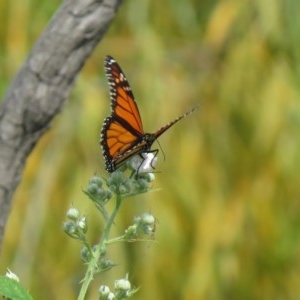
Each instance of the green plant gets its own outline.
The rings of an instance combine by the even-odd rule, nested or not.
[[[79,210],[73,206],[66,212],[67,219],[63,225],[63,230],[72,238],[77,240],[83,245],[80,254],[82,260],[88,266],[84,277],[81,281],[81,288],[78,296],[78,300],[84,300],[89,287],[96,274],[109,270],[116,265],[115,263],[108,258],[108,252],[107,247],[111,244],[119,242],[128,242],[148,240],[154,236],[156,218],[150,213],[146,212],[139,216],[134,217],[133,223],[118,237],[110,238],[111,227],[115,222],[116,217],[124,200],[128,197],[137,195],[149,191],[154,178],[153,173],[147,173],[153,168],[148,164],[147,157],[140,162],[140,158],[135,158],[118,170],[112,173],[106,179],[99,176],[94,176],[90,179],[87,188],[83,191],[95,205],[101,214],[104,220],[104,228],[101,228],[101,235],[99,241],[96,245],[92,245],[88,240],[87,236],[88,226],[88,220],[86,216],[80,214]],[[17,276],[8,270],[6,276],[0,276],[0,294],[8,299],[15,300],[33,299],[26,290],[21,285]],[[131,283],[128,279],[128,274],[123,278],[115,280],[113,293],[107,285],[100,285],[99,290],[99,300],[118,300],[128,298],[138,291],[138,288],[131,287]],[[116,201],[111,213],[106,208],[106,204],[114,199]]]
[[[117,237],[110,238],[110,234],[111,228],[115,221],[116,217],[125,198],[147,192],[150,189],[151,183],[154,179],[153,173],[142,173],[136,174],[136,170],[133,168],[130,176],[126,176],[126,171],[127,165],[122,168],[114,172],[106,179],[94,175],[90,180],[87,188],[84,192],[95,205],[101,214],[104,220],[104,228],[101,228],[101,236],[98,244],[92,246],[87,239],[86,235],[88,228],[88,224],[86,216],[80,215],[79,211],[73,207],[68,210],[67,215],[68,220],[64,224],[64,231],[71,237],[81,242],[83,245],[81,252],[81,258],[87,265],[87,269],[84,277],[81,282],[81,289],[77,300],[83,300],[87,292],[88,288],[96,273],[100,273],[109,270],[116,264],[107,257],[107,249],[108,245],[118,242],[130,242],[144,240],[147,236],[147,240],[152,237],[155,229],[155,217],[150,213],[145,213],[134,218],[133,224],[126,229],[123,234]],[[138,288],[132,288],[127,275],[122,279],[115,280],[114,292],[110,291],[109,287],[101,285],[99,289],[100,294],[99,299],[123,299],[128,298],[137,292]],[[106,210],[106,204],[113,199],[115,199],[115,206],[111,213]]]

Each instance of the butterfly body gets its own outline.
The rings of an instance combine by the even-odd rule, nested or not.
[[[193,109],[175,119],[158,130],[154,133],[144,133],[142,122],[139,111],[130,87],[125,75],[116,61],[110,56],[105,57],[105,69],[108,79],[110,87],[111,108],[112,112],[104,121],[101,133],[100,143],[102,148],[106,169],[109,172],[113,172],[126,161],[130,158],[136,155],[140,155],[143,159],[142,154],[152,152],[156,155],[158,150],[151,150],[151,147],[155,140],[168,129],[180,120],[194,111],[196,108]]]

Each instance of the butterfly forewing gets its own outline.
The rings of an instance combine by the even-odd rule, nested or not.
[[[123,120],[128,123],[128,126],[132,127],[136,132],[142,134],[144,133],[141,119],[140,114],[131,89],[125,75],[115,60],[111,57],[107,56],[105,60],[105,68],[108,79],[110,85],[111,105],[113,113],[114,114]]]

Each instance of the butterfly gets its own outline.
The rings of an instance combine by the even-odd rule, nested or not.
[[[156,139],[172,126],[180,120],[195,111],[197,107],[194,108],[170,122],[153,133],[145,133],[138,107],[134,99],[132,91],[124,73],[114,58],[110,56],[106,56],[105,61],[105,70],[108,80],[110,88],[111,109],[111,113],[104,121],[101,132],[100,142],[102,149],[106,170],[109,172],[113,172],[130,158],[136,155],[140,155],[142,162],[147,158],[147,153],[152,153],[156,156],[159,149],[151,150],[152,145]]]

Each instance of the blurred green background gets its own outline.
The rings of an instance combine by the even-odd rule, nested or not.
[[[146,131],[152,131],[199,103],[200,110],[179,123],[159,139],[166,157],[165,162],[160,152],[154,188],[160,190],[126,200],[114,228],[114,235],[120,234],[132,221],[133,217],[149,210],[157,217],[155,242],[120,244],[111,246],[109,254],[119,265],[111,271],[95,278],[88,299],[97,299],[97,290],[100,284],[113,285],[114,279],[123,278],[127,272],[133,285],[142,287],[135,299],[300,299],[300,111],[299,92],[300,22],[298,1],[244,0],[204,1],[186,0],[150,1],[130,0],[123,5],[108,32],[82,70],[69,101],[29,158],[22,182],[15,195],[0,262],[0,273],[5,273],[7,267],[17,274],[36,299],[75,299],[85,268],[79,258],[80,245],[61,231],[66,211],[72,204],[88,217],[90,224],[89,235],[93,243],[97,242],[102,225],[99,215],[82,191],[94,173],[105,175],[104,164],[99,145],[99,134],[103,120],[109,113],[109,90],[103,70],[103,59],[106,54],[114,56],[125,71],[139,105]],[[4,95],[9,84],[61,1],[21,0],[1,0],[0,5],[0,95]]]

